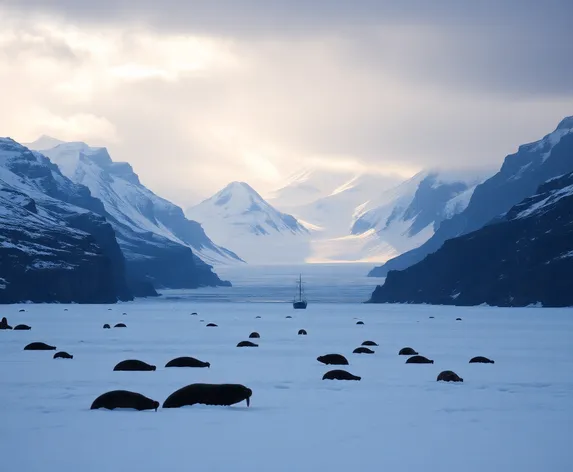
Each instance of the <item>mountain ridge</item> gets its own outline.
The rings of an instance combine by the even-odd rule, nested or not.
[[[517,152],[506,156],[499,171],[476,187],[466,208],[452,218],[443,221],[436,233],[426,242],[419,247],[390,260],[383,265],[372,270],[368,276],[383,277],[391,270],[402,270],[421,261],[429,254],[438,250],[446,240],[468,233],[482,227],[490,221],[509,210],[512,206],[534,193],[541,184],[552,177],[573,171],[573,161],[570,157],[570,153],[573,148],[573,117],[565,117],[559,124],[556,129],[539,140],[519,146]]]

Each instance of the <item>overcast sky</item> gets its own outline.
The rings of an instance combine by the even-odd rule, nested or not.
[[[537,139],[553,130],[562,117],[573,114],[573,3],[569,0],[460,1],[306,0],[215,1],[163,0],[0,0],[0,88],[1,92],[0,134],[27,143],[44,133],[64,140],[80,140],[109,147],[113,159],[129,161],[147,187],[185,207],[198,194],[207,196],[232,180],[245,180],[263,194],[281,185],[287,175],[305,165],[397,173],[406,178],[424,167],[498,167],[506,154],[514,152],[519,144]]]

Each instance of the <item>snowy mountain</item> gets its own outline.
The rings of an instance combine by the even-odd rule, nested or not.
[[[309,231],[292,216],[278,211],[265,201],[254,189],[244,182],[232,182],[213,196],[186,211],[187,216],[201,223],[217,242],[233,250],[249,263],[258,264],[273,263],[277,264],[303,262],[308,253]]]
[[[383,277],[391,270],[402,270],[421,261],[429,254],[439,249],[446,240],[477,230],[495,218],[503,214],[522,200],[534,194],[542,183],[552,178],[573,171],[573,116],[563,119],[554,131],[538,141],[520,146],[517,152],[506,157],[500,171],[475,188],[467,206],[463,211],[442,222],[434,235],[420,247],[403,254],[372,270],[369,275]]]
[[[234,253],[216,245],[208,238],[200,224],[186,218],[181,208],[153,193],[143,185],[128,163],[112,161],[107,149],[91,147],[84,143],[64,143],[42,152],[60,167],[63,173],[75,182],[80,183],[88,187],[93,195],[102,201],[106,211],[118,225],[125,229],[122,233],[128,233],[131,240],[138,234],[152,234],[161,238],[165,238],[173,243],[190,247],[196,255],[209,264],[235,262],[240,262],[240,258]],[[137,250],[133,251],[130,246],[124,245],[125,250],[136,253],[132,256],[137,258]]]
[[[377,287],[372,296],[371,303],[392,302],[424,303],[454,305],[478,305],[483,303],[499,306],[524,306],[540,303],[544,306],[573,306],[573,300],[573,176],[572,172],[552,179],[541,185],[534,195],[523,200],[504,214],[478,230],[446,241],[440,249],[429,255],[421,262],[401,271],[389,271],[384,285]]]
[[[75,184],[61,174],[58,168],[45,157],[28,149],[8,138],[0,138],[0,278],[0,302],[9,303],[28,300],[40,302],[53,301],[87,303],[110,303],[120,300],[132,300],[132,295],[126,284],[125,262],[111,227],[105,220],[88,209],[104,208],[100,202],[92,197],[87,188]]]
[[[282,187],[266,195],[266,200],[275,207],[283,211],[290,211],[290,209],[309,204],[322,198],[331,195],[334,191],[348,182],[356,178],[356,172],[350,171],[335,171],[307,167],[297,171],[288,177]]]
[[[385,261],[422,244],[431,237],[442,220],[462,210],[477,183],[483,179],[483,172],[469,171],[458,172],[424,171],[402,183],[398,176],[372,173],[326,172],[323,177],[318,169],[312,172],[305,170],[295,175],[291,182],[272,194],[280,209],[287,210],[312,231],[311,246],[308,262],[372,262]],[[318,196],[302,205],[289,205],[288,199],[298,202]]]
[[[321,238],[328,238],[348,235],[357,213],[366,205],[386,190],[391,188],[400,182],[394,177],[390,177],[374,174],[359,174],[351,176],[340,185],[332,189],[328,194],[305,205],[294,208],[290,211],[298,218],[313,225],[321,234]]]
[[[480,173],[474,171],[458,172],[454,174],[443,171],[434,170],[421,172],[396,187],[385,192],[379,197],[377,202],[372,202],[364,206],[357,214],[351,229],[353,235],[372,233],[369,244],[371,248],[377,247],[377,253],[386,260],[417,247],[427,241],[434,233],[443,221],[464,210],[477,184],[484,180]]]

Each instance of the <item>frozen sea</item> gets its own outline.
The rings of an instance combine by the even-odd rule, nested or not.
[[[305,268],[310,302],[307,311],[296,311],[281,299],[292,297],[291,290],[299,269],[267,268],[233,280],[236,291],[221,289],[221,301],[210,290],[165,293],[162,298],[115,305],[1,305],[0,316],[6,316],[12,326],[23,322],[32,326],[31,331],[0,331],[0,454],[2,471],[83,472],[122,471],[330,471],[370,470],[442,472],[447,471],[562,472],[573,470],[573,309],[504,309],[484,307],[462,308],[418,305],[361,305],[375,283],[350,265],[336,274],[337,268]],[[230,407],[197,406],[153,412],[88,410],[94,398],[114,388],[137,391],[162,403],[174,390],[194,382],[241,383],[254,390],[250,409],[244,402]],[[351,361],[346,370],[363,378],[360,382],[320,380],[331,367],[316,362],[317,355],[340,352]],[[166,361],[186,354],[211,363],[211,369],[165,369]],[[156,372],[113,372],[114,364],[133,357],[158,366]],[[31,341],[44,341],[75,355],[73,360],[52,360],[53,351],[22,351]],[[408,345],[436,362],[430,365],[406,365],[397,350]],[[449,368],[465,379],[459,384],[436,382],[437,373]],[[365,339],[378,342],[374,355],[351,354]],[[236,348],[255,329],[261,336],[258,348]],[[480,354],[496,360],[494,365],[467,364],[470,358]],[[102,330],[103,323],[126,322],[126,329]],[[308,330],[308,336],[297,336],[300,328]],[[218,323],[218,328],[206,328],[208,322]]]

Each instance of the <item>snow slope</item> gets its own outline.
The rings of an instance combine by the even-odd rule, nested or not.
[[[405,181],[401,181],[397,176],[372,173],[342,172],[303,169],[292,177],[282,188],[271,194],[270,201],[283,211],[287,211],[312,230],[311,249],[307,262],[372,262],[385,261],[422,244],[430,238],[442,220],[464,210],[476,185],[485,178],[487,171],[466,170],[462,171],[426,170]]]
[[[308,204],[332,194],[334,190],[342,186],[356,177],[356,173],[349,171],[334,171],[309,167],[305,167],[293,173],[287,178],[282,187],[265,195],[265,199],[272,205],[284,211],[288,211],[293,208]]]
[[[75,182],[80,183],[88,187],[93,195],[103,202],[107,213],[122,227],[128,229],[133,240],[133,233],[151,233],[174,243],[188,246],[203,260],[211,264],[240,261],[238,256],[227,250],[214,244],[207,236],[199,224],[186,219],[181,208],[154,194],[142,184],[130,165],[124,162],[113,162],[106,149],[90,147],[83,142],[60,144],[53,148],[41,151],[60,167],[63,173]]]
[[[554,177],[573,171],[573,117],[566,117],[560,122],[555,130],[537,141],[519,146],[517,152],[506,157],[499,171],[476,187],[465,209],[444,222],[432,237],[420,247],[403,254],[372,270],[369,275],[383,277],[391,270],[403,270],[421,261],[428,255],[438,250],[446,240],[478,230],[495,218],[502,215],[519,202],[535,193],[542,183]]]
[[[2,241],[0,255],[0,273],[3,279],[10,279],[10,296],[4,291],[2,300],[19,300],[24,296],[37,301],[103,301],[130,300],[132,296],[126,282],[125,262],[111,227],[104,218],[96,214],[103,206],[101,202],[91,196],[87,188],[74,183],[62,175],[58,168],[44,156],[30,150],[9,138],[0,138],[0,237]]]
[[[171,303],[160,300],[125,304],[108,311],[99,306],[56,306],[18,305],[3,311],[11,324],[28,323],[32,331],[0,331],[0,419],[0,452],[5,470],[24,472],[91,472],[136,470],[143,472],[198,470],[212,472],[245,471],[301,472],[370,470],[443,472],[568,471],[573,461],[570,430],[573,419],[573,377],[573,351],[570,344],[573,321],[569,310],[469,308],[393,305],[310,305],[306,313],[295,313],[288,304]],[[253,389],[250,409],[243,403],[228,407],[202,405],[155,412],[88,410],[94,398],[111,389],[131,389],[163,402],[171,392],[192,382],[241,383]],[[363,378],[358,382],[320,380],[331,367],[318,364],[316,356],[336,351],[350,358],[347,370]],[[211,362],[211,369],[164,369],[166,361],[185,354]],[[53,352],[22,351],[23,346],[40,339],[74,355],[74,360],[52,360]],[[137,358],[158,366],[156,372],[113,372],[114,364],[128,358]],[[436,361],[434,365],[406,365],[397,350],[408,345]],[[450,368],[464,378],[463,384],[436,383],[437,373]],[[375,355],[354,355],[351,351],[368,338],[380,343]],[[234,346],[254,329],[260,332],[259,348],[239,349]],[[468,364],[469,357],[481,354],[495,359],[495,365]],[[101,330],[102,323],[126,322],[127,329]],[[201,320],[217,322],[219,328],[205,328]],[[296,336],[299,328],[307,329],[309,336]],[[355,317],[366,322],[357,327]]]
[[[303,262],[308,252],[309,230],[290,215],[278,211],[265,201],[254,189],[244,182],[232,182],[213,196],[186,211],[188,217],[200,222],[219,244],[229,248],[241,256],[247,263],[260,264],[276,263],[274,264]]]

